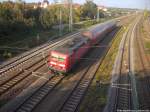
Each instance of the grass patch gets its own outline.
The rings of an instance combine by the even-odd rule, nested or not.
[[[150,54],[150,46],[149,35],[147,31],[145,29],[143,24],[141,28],[140,26],[140,32],[142,32],[144,36],[143,40],[144,46],[146,53]],[[147,19],[144,20],[144,21],[145,22]]]
[[[150,54],[150,41],[146,41],[145,43],[146,53]]]

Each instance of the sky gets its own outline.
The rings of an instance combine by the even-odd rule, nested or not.
[[[146,7],[150,9],[150,0],[93,0],[95,4],[96,3],[98,5],[100,5],[112,7],[129,8],[132,8],[145,9]],[[81,4],[85,3],[86,0],[73,0],[74,3],[80,3]],[[37,2],[42,1],[44,0],[24,0],[27,2]],[[49,2],[53,2],[55,0],[48,0]],[[5,0],[0,0],[0,1],[4,1]]]
[[[142,9],[148,6],[145,4],[148,4],[148,2],[150,7],[150,2],[149,3],[150,0],[94,0],[95,3],[104,5],[105,6],[119,7],[126,8],[138,8]]]

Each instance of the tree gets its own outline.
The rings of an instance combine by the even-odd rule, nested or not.
[[[53,12],[50,10],[43,10],[41,13],[40,18],[41,26],[42,24],[43,28],[48,29],[46,28],[51,28],[52,24],[53,26],[54,21],[55,21]]]
[[[81,18],[81,15],[82,11],[81,7],[77,9],[74,9],[73,13],[74,11],[74,14],[73,18],[74,22],[80,22]]]
[[[13,11],[11,9],[10,4],[5,4],[7,3],[3,4],[0,4],[0,35],[8,35],[8,33],[12,30],[10,29],[8,28],[12,25],[11,24],[13,17]]]
[[[96,17],[97,11],[97,5],[91,1],[87,1],[83,6],[82,13],[82,17],[84,17],[94,19]]]
[[[99,16],[100,18],[104,18],[105,16],[104,11],[100,10],[99,11]]]

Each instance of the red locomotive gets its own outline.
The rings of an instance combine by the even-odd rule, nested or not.
[[[89,29],[86,30],[81,33],[82,35],[79,36],[71,39],[72,40],[68,41],[61,46],[60,46],[56,48],[50,52],[49,63],[48,61],[49,68],[53,70],[54,71],[66,73],[73,68],[73,64],[74,66],[84,55],[84,54],[88,52],[88,51],[91,47],[92,46],[96,44],[101,40],[103,39],[104,35],[109,32],[113,30],[113,29],[116,25],[116,21],[115,20],[111,20],[113,21],[110,21],[100,24],[94,26]]]

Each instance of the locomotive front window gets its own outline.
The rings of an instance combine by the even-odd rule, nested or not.
[[[61,57],[51,56],[51,58],[59,61],[63,62],[65,59]]]
[[[60,61],[64,61],[64,58],[58,57],[59,62]]]
[[[50,57],[53,59],[57,59],[57,57],[53,56]]]

